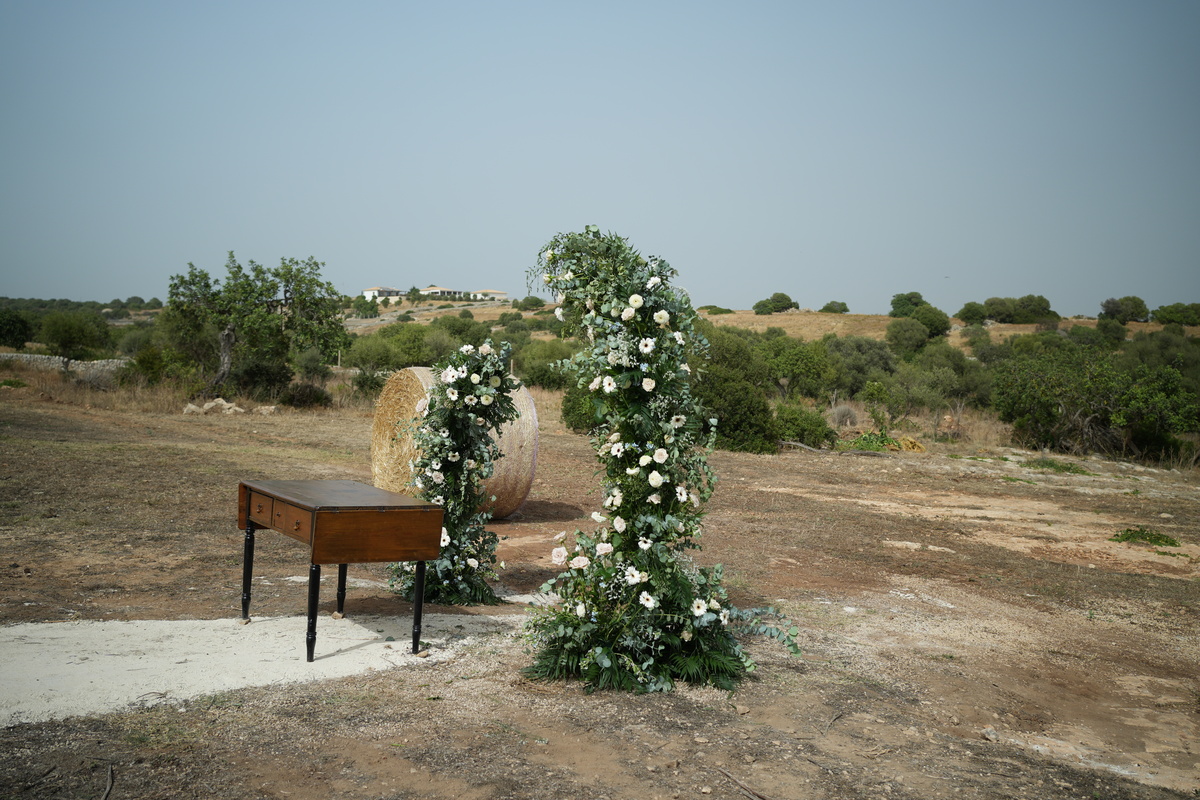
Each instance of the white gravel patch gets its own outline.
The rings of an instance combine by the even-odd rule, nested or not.
[[[0,628],[0,726],[91,715],[140,706],[179,701],[239,688],[313,681],[356,675],[376,670],[419,669],[443,660],[488,636],[517,635],[526,615],[491,616],[424,614],[421,641],[427,644],[427,658],[412,655],[411,617],[318,618],[314,662],[305,661],[306,617],[255,618],[245,626],[236,619],[167,621],[84,621],[57,623],[25,623]]]

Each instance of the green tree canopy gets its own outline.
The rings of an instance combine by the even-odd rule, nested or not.
[[[219,362],[211,383],[217,385],[229,377],[235,358],[262,363],[284,364],[290,356],[315,347],[329,360],[349,341],[342,325],[342,295],[320,276],[321,264],[311,257],[304,261],[284,257],[277,267],[269,269],[252,261],[244,268],[229,251],[224,282],[215,279],[189,262],[187,274],[171,276],[166,312],[176,339],[189,336],[208,337],[215,331],[218,341]]]
[[[888,316],[895,317],[911,317],[914,310],[925,302],[920,292],[911,292],[894,295],[891,301],[891,309]]]
[[[753,305],[753,312],[758,315],[767,315],[784,311],[793,308],[798,308],[798,303],[794,302],[787,294],[780,292],[772,294],[769,298],[759,301]]]
[[[849,307],[845,302],[839,301],[830,301],[823,306],[819,311],[823,313],[836,313],[843,314],[849,312]]]
[[[1145,303],[1139,296],[1127,296],[1120,298],[1109,298],[1102,302],[1099,318],[1115,320],[1123,325],[1132,321],[1145,322],[1149,320],[1150,313]]]

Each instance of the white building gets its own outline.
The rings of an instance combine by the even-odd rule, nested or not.
[[[369,300],[379,300],[385,297],[400,297],[403,293],[399,290],[392,287],[372,287],[364,290],[362,293],[365,298]]]

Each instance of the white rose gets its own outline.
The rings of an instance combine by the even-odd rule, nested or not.
[[[473,569],[477,569],[480,563],[474,558],[469,558],[465,561],[469,567]]]
[[[492,376],[489,380],[489,385],[493,388],[499,388],[502,382],[500,376]]]
[[[586,616],[586,606],[581,602],[576,605],[575,610],[576,615],[582,618],[582,617]]]
[[[645,378],[642,382],[642,387],[644,391],[649,392],[653,391],[656,386],[656,381],[651,378]]]
[[[554,541],[559,542],[563,541],[567,535],[567,531],[564,530],[554,536],[553,539]]]
[[[653,316],[654,322],[661,326],[664,326],[668,324],[670,320],[670,316],[668,312],[664,310],[658,310]]]
[[[654,451],[653,459],[656,463],[663,464],[668,459],[669,455],[667,451],[663,448],[659,448]]]
[[[470,376],[470,380],[472,384],[476,384],[476,385],[480,383],[481,379],[480,375],[476,373],[472,373]]]
[[[555,307],[554,315],[559,322],[564,321],[564,317],[562,307]]]
[[[565,547],[557,547],[552,550],[551,557],[552,563],[560,566],[566,563],[568,552]]]
[[[465,354],[469,354],[474,351],[474,347],[469,344],[465,344],[460,348],[460,352]]]
[[[618,516],[613,519],[613,528],[619,533],[623,533],[626,528],[626,523],[622,517]]]
[[[490,355],[493,353],[493,349],[490,343],[485,342],[484,344],[480,346],[479,351],[482,355]]]
[[[647,498],[648,502],[657,505],[661,503],[661,497],[659,493],[654,493]]]
[[[626,307],[620,314],[621,320],[627,321],[633,318],[636,312],[632,307]]]
[[[614,548],[612,544],[603,542],[596,545],[596,556],[602,556],[613,552]]]
[[[658,471],[652,471],[648,477],[648,481],[651,487],[656,488],[660,487],[664,482],[664,478]]]
[[[583,569],[590,565],[590,559],[582,555],[576,557],[569,562],[568,566],[572,569]]]
[[[652,276],[648,281],[646,285],[646,289],[652,289],[662,283],[660,276]]]
[[[493,400],[493,396],[489,394],[484,394],[480,399],[480,403],[485,406],[492,404]]]
[[[629,297],[628,302],[629,306],[635,309],[641,308],[644,302],[643,298],[639,294],[634,294]]]
[[[651,456],[647,455],[643,455],[639,457],[639,466],[646,466],[653,460]]]

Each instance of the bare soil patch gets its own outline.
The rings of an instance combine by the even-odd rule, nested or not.
[[[1087,476],[1030,470],[1017,450],[937,450],[875,457],[787,453],[771,457],[718,452],[711,458],[721,482],[710,508],[701,561],[723,563],[737,605],[781,607],[800,628],[804,657],[792,658],[761,638],[745,641],[760,667],[734,694],[686,687],[664,696],[586,695],[575,685],[530,683],[519,671],[529,661],[518,635],[502,627],[435,664],[297,684],[230,690],[204,697],[0,729],[0,797],[100,798],[112,781],[111,797],[661,798],[1178,798],[1200,796],[1200,480],[1189,474],[1083,459]],[[370,482],[370,412],[364,411],[219,417],[98,410],[55,402],[52,392],[21,389],[0,392],[0,622],[232,619],[240,612],[241,538],[234,507],[239,479],[346,478]],[[532,497],[514,518],[499,523],[506,589],[529,593],[554,574],[549,555],[554,533],[585,526],[600,503],[587,440],[562,431],[552,394],[539,394],[540,454]],[[288,540],[265,534],[258,540],[255,615],[303,615],[305,558]],[[408,615],[408,606],[381,587],[382,565],[354,565],[350,576],[364,580],[347,598],[348,616]],[[1113,534],[1139,524],[1179,539],[1179,549],[1109,542]],[[522,613],[511,605],[468,609],[426,607],[432,612],[472,616]]]

